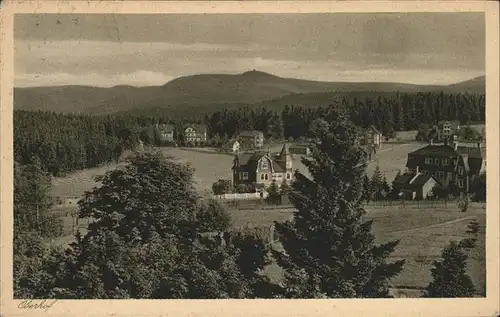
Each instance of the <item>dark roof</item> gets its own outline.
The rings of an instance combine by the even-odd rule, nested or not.
[[[275,172],[282,173],[286,171],[286,168],[283,166],[278,162],[273,159],[272,162],[273,171]]]
[[[287,143],[284,143],[283,147],[280,153],[280,155],[288,155],[290,154],[289,147]]]
[[[399,176],[395,178],[394,182],[396,183],[394,184],[403,185],[408,184],[410,180],[414,177],[414,175],[409,173],[404,173],[406,174],[399,175]]]
[[[255,153],[244,153],[237,155],[237,158],[239,162],[239,165],[248,165],[254,162],[256,162],[266,155],[266,153],[264,152],[259,152]]]
[[[240,137],[254,137],[259,134],[263,134],[263,132],[255,130],[250,130],[252,131],[246,130],[245,131],[241,131],[239,134]]]
[[[420,173],[418,175],[414,173],[406,173],[399,176],[395,179],[395,184],[405,188],[418,188],[426,184],[429,180],[429,179],[433,178],[432,175],[428,174]]]
[[[432,175],[428,174],[420,174],[415,178],[411,184],[412,185],[418,187],[422,186],[426,184],[428,180],[432,178]]]
[[[169,133],[174,132],[174,125],[168,124],[158,124],[157,127],[159,130]]]
[[[365,131],[365,132],[371,130],[379,134],[381,134],[381,132],[376,128],[374,127],[376,126],[371,125],[373,126],[368,127]]]
[[[422,148],[421,148],[409,153],[409,154],[414,155],[438,156],[448,156],[446,157],[454,156],[458,156],[459,153],[451,146],[445,145],[428,145]]]
[[[196,132],[197,133],[206,133],[207,131],[207,127],[205,125],[199,124],[191,124],[186,126],[185,125],[185,129],[189,128],[189,127],[193,128]]]

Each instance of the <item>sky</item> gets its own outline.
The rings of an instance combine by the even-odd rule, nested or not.
[[[328,13],[324,14],[161,14],[153,15],[93,14],[17,14],[14,21],[15,87],[69,85],[86,85],[108,87],[119,85],[147,86],[164,84],[177,77],[203,73],[236,74],[255,69],[283,77],[325,81],[363,82],[368,81],[426,84],[451,84],[485,74],[485,26],[483,13]]]

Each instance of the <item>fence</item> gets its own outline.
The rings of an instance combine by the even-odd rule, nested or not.
[[[364,207],[384,207],[399,206],[405,208],[414,208],[418,209],[420,208],[424,209],[429,208],[441,208],[456,207],[458,200],[453,200],[385,200],[373,201],[365,202]],[[472,207],[481,208],[485,208],[485,203],[476,203],[474,202],[469,204]]]
[[[255,200],[265,198],[267,197],[267,193],[265,192],[260,193],[256,192],[257,193],[237,193],[218,195],[214,195],[215,200],[216,199],[223,200]]]

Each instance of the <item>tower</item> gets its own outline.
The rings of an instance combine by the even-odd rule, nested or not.
[[[284,143],[284,144],[279,156],[280,160],[281,161],[285,163],[285,166],[287,170],[292,169],[292,157],[287,143]]]

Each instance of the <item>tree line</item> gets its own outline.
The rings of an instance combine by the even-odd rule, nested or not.
[[[420,124],[435,125],[444,120],[455,120],[465,124],[472,122],[485,122],[485,94],[446,94],[442,92],[434,93],[395,93],[391,95],[369,96],[365,98],[345,97],[335,99],[330,103],[347,111],[351,121],[358,126],[364,128],[374,125],[387,137],[392,137],[395,131],[416,130]],[[286,105],[280,109],[257,108],[249,106],[235,109],[223,109],[210,115],[207,122],[211,134],[222,136],[226,135],[230,137],[241,130],[262,130],[267,137],[274,137],[297,138],[311,136],[310,125],[316,118],[325,118],[328,122],[334,112],[330,106]]]
[[[14,159],[21,164],[28,164],[34,155],[38,157],[43,168],[55,176],[81,169],[95,167],[105,163],[118,160],[125,151],[135,148],[141,139],[147,145],[161,145],[159,133],[153,126],[157,123],[169,123],[175,125],[175,140],[180,145],[184,145],[182,131],[187,123],[201,123],[207,125],[209,141],[202,146],[219,147],[232,137],[242,130],[262,130],[266,137],[280,140],[284,138],[291,139],[311,137],[311,126],[316,118],[322,118],[328,122],[334,120],[336,108],[340,107],[347,112],[351,121],[362,129],[374,125],[388,138],[392,138],[395,131],[414,130],[423,124],[434,125],[443,120],[457,120],[464,124],[474,121],[484,121],[485,107],[484,94],[446,94],[442,93],[411,93],[387,95],[362,99],[345,97],[333,101],[330,106],[321,106],[287,105],[282,108],[273,110],[262,107],[247,106],[236,108],[223,109],[207,114],[203,109],[193,110],[193,118],[200,118],[189,120],[177,116],[161,115],[154,116],[123,114],[100,116],[46,112],[14,111]]]

